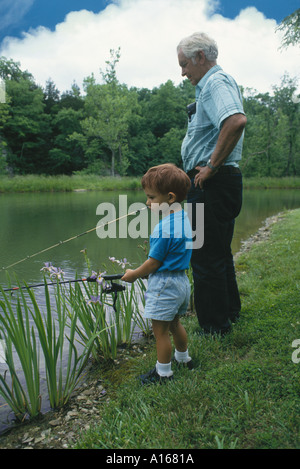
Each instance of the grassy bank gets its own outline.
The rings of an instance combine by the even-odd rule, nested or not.
[[[86,190],[91,191],[100,190],[107,191],[112,190],[116,191],[129,190],[135,190],[140,189],[140,178],[128,177],[101,177],[94,175],[81,175],[67,176],[63,175],[59,176],[46,176],[28,175],[26,176],[16,176],[12,178],[4,177],[0,177],[0,193],[21,192],[68,192],[78,190]]]
[[[269,240],[252,246],[250,251],[241,255],[236,262],[243,305],[240,321],[233,326],[233,331],[223,338],[200,337],[196,333],[198,326],[195,316],[185,317],[184,322],[189,335],[189,349],[196,365],[195,370],[175,370],[173,381],[163,386],[140,387],[135,376],[148,370],[156,361],[154,343],[146,354],[128,360],[117,376],[107,375],[107,388],[111,397],[106,406],[102,407],[99,425],[80,435],[76,448],[143,449],[192,449],[233,448],[240,449],[299,448],[300,382],[300,363],[296,363],[291,359],[300,355],[292,345],[295,340],[300,338],[300,319],[299,315],[300,293],[300,210],[295,210],[284,215],[280,222],[272,226]]]
[[[16,176],[11,178],[0,176],[0,193],[19,192],[55,192],[81,190],[102,190],[106,191],[113,190],[119,191],[126,190],[137,190],[141,188],[140,183],[140,177],[100,177],[96,175],[51,176],[26,175],[28,176]],[[264,188],[268,189],[275,188],[300,188],[300,177],[290,178],[252,178],[244,180],[244,188]]]
[[[244,187],[248,189],[293,189],[300,189],[300,177],[284,177],[280,178],[264,177],[255,177],[251,178],[244,178]]]

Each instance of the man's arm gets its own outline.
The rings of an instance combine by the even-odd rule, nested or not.
[[[235,147],[241,136],[246,124],[247,120],[244,114],[239,113],[231,116],[227,118],[224,122],[221,130],[219,136],[215,149],[211,156],[211,162],[212,166],[217,167],[221,166],[225,161]],[[207,166],[203,167],[196,167],[197,170],[199,170],[199,174],[196,175],[194,180],[195,186],[199,185],[202,190],[203,184],[205,180],[213,176],[215,172]]]

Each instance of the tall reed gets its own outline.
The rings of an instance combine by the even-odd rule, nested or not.
[[[0,300],[0,307],[2,311],[0,315],[0,338],[4,341],[6,362],[10,377],[11,385],[7,379],[7,372],[0,376],[0,393],[13,410],[18,420],[23,420],[26,415],[33,417],[37,416],[41,409],[40,381],[41,377],[41,358],[45,365],[49,403],[52,408],[63,406],[67,401],[80,379],[84,368],[89,357],[94,338],[92,334],[79,355],[76,346],[76,328],[78,316],[78,312],[74,310],[71,320],[66,303],[61,293],[59,283],[55,292],[56,302],[56,311],[54,312],[51,305],[48,287],[45,280],[46,315],[44,315],[36,300],[34,293],[31,289],[27,288],[29,298],[26,297],[22,289],[19,289],[16,310],[14,310],[11,299],[0,285],[0,289],[4,300]],[[16,362],[20,362],[25,383],[23,384],[16,371]]]
[[[71,322],[67,324],[67,319],[70,317],[64,297],[61,293],[59,283],[57,280],[56,301],[56,310],[57,320],[53,318],[48,286],[45,281],[46,316],[42,315],[34,294],[32,290],[28,290],[33,306],[32,317],[34,321],[38,332],[38,336],[43,352],[45,363],[49,400],[52,408],[56,408],[64,405],[68,401],[71,394],[79,381],[81,374],[85,366],[91,350],[93,337],[85,344],[85,348],[79,356],[75,345],[76,339],[75,335],[78,313],[76,310],[71,318]],[[66,355],[67,362],[66,371],[64,368],[64,361]],[[67,336],[67,329],[69,332]]]
[[[139,278],[136,282],[136,292],[134,297],[134,301],[135,305],[134,304],[135,312],[134,319],[136,324],[140,330],[145,336],[149,336],[152,330],[151,327],[151,322],[143,317],[143,312],[145,307],[146,297],[146,286],[143,280]]]
[[[100,295],[94,295],[95,291],[91,289],[90,285],[84,283],[83,290],[78,283],[74,287],[70,285],[69,292],[64,295],[70,306],[70,317],[73,322],[76,313],[76,322],[75,329],[79,340],[85,347],[90,343],[90,351],[93,358],[97,361],[101,356],[105,359],[116,358],[117,352],[117,343],[115,335],[112,331],[113,326],[108,320],[106,316],[105,301],[105,293],[101,290]]]
[[[76,311],[78,315],[78,321],[76,327],[76,332],[81,341],[84,345],[94,337],[91,347],[91,354],[96,361],[103,358],[106,360],[117,358],[118,346],[131,343],[133,332],[137,326],[144,335],[149,335],[150,329],[148,321],[142,318],[141,308],[143,310],[145,286],[142,281],[137,281],[140,292],[136,289],[134,284],[122,291],[118,292],[116,300],[103,288],[103,284],[94,284],[84,283],[82,286],[77,283],[65,292],[65,296],[70,306],[70,311]]]
[[[0,305],[3,314],[0,317],[0,336],[4,343],[5,356],[10,375],[11,385],[7,380],[7,373],[5,372],[3,377],[0,373],[0,393],[5,400],[10,406],[18,420],[22,420],[27,414],[34,417],[39,414],[41,407],[40,385],[39,352],[36,337],[34,329],[30,323],[30,316],[27,304],[24,300],[24,295],[22,295],[23,303],[23,311],[19,297],[17,301],[16,314],[8,297],[0,286],[4,301],[0,300]],[[17,372],[17,368],[15,362],[15,354],[16,354],[24,375],[26,387],[22,384]]]

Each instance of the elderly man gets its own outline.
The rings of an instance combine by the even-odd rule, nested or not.
[[[195,208],[197,203],[204,203],[204,245],[199,249],[194,249],[191,262],[193,270],[195,306],[199,323],[202,329],[201,333],[216,333],[223,334],[231,330],[231,325],[239,316],[241,305],[231,248],[235,219],[240,211],[242,203],[242,176],[238,164],[242,154],[243,132],[246,122],[240,90],[232,77],[223,71],[216,61],[218,54],[217,44],[204,33],[195,33],[180,42],[177,48],[179,64],[182,70],[182,76],[187,77],[195,88],[196,99],[189,116],[188,130],[182,144],[182,157],[184,169],[190,177],[192,184],[187,201],[192,204],[193,218],[193,230],[197,229],[195,222]]]

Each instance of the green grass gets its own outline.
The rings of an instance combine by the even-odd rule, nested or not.
[[[106,372],[99,370],[105,378],[110,400],[102,410],[101,421],[87,432],[79,434],[76,448],[127,449],[203,449],[223,448],[250,449],[299,449],[300,381],[300,363],[293,363],[292,355],[295,350],[292,345],[293,341],[300,338],[300,317],[299,313],[300,297],[300,209],[287,213],[279,223],[273,226],[269,240],[253,246],[250,252],[241,255],[236,262],[242,301],[241,319],[233,327],[233,331],[223,338],[199,337],[196,333],[198,326],[195,316],[188,316],[183,320],[189,336],[189,350],[196,364],[195,370],[174,370],[174,381],[162,386],[140,387],[135,376],[148,370],[156,361],[154,342],[146,352],[130,359],[117,371]]]
[[[141,189],[140,178],[136,177],[101,177],[94,175],[78,175],[68,176],[64,175],[58,176],[50,176],[29,175],[25,176],[16,176],[11,178],[0,176],[0,193],[15,192],[65,192],[77,190],[112,190],[116,191],[121,190],[136,190]]]
[[[55,192],[80,190],[137,190],[141,189],[140,177],[102,177],[95,175],[81,175],[68,176],[64,175],[52,176],[35,175],[15,176],[11,178],[6,176],[0,176],[0,193],[13,192]],[[244,178],[244,188],[279,188],[300,189],[300,177],[270,178],[263,177],[261,178],[256,177],[254,178]]]
[[[253,188],[254,189],[300,189],[300,177],[283,177],[279,178],[271,177],[255,177],[251,178],[244,178],[243,184],[245,188],[249,189]]]

